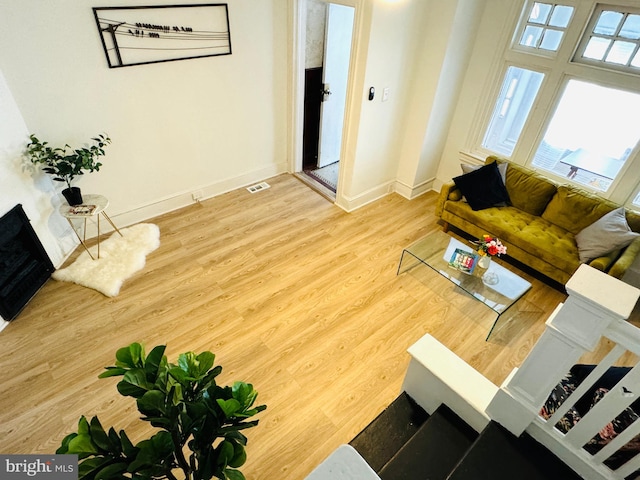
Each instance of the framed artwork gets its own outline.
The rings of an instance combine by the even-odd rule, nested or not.
[[[109,67],[116,68],[128,66],[232,54],[227,4],[193,4],[188,5],[137,6],[127,7],[94,7],[93,11]]]

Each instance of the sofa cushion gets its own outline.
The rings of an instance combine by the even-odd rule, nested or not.
[[[556,184],[531,170],[525,168],[518,165],[512,164],[507,172],[507,180],[505,185],[509,194],[510,199],[513,206],[533,215],[540,216],[558,189]]]
[[[533,220],[518,233],[518,246],[533,256],[553,265],[566,272],[574,272],[580,266],[577,247],[575,241],[574,235],[568,231],[547,221],[540,217],[533,217]]]
[[[640,236],[640,234],[631,231],[626,219],[624,207],[619,207],[603,216],[595,222],[581,230],[575,237],[579,253],[580,261],[586,263],[593,259],[607,254],[612,251],[626,247],[634,240]]]
[[[473,210],[479,210],[491,207],[504,202],[509,202],[509,197],[496,164],[492,163],[493,164],[485,165],[474,171],[454,178],[453,181],[465,197]]]
[[[447,211],[484,230],[486,233],[496,236],[509,247],[514,246],[528,253],[546,263],[553,265],[558,269],[567,272],[574,272],[579,266],[578,252],[573,234],[540,218],[527,213],[514,207],[490,208],[479,211],[472,211],[469,205],[462,202],[447,202]]]
[[[542,218],[574,234],[578,233],[586,227],[593,223],[606,214],[618,207],[618,205],[595,195],[571,186],[561,185],[551,200],[542,214]]]
[[[629,225],[632,231],[636,232],[640,232],[640,213],[631,210],[627,210],[626,213],[626,218]]]
[[[542,214],[549,202],[557,191],[557,186],[554,182],[532,170],[492,155],[486,158],[486,163],[498,163],[498,165],[509,165],[507,173],[505,177],[505,186],[510,197],[510,201],[511,205],[530,214],[538,216]]]

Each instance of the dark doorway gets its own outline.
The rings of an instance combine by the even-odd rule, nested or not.
[[[303,131],[303,170],[312,170],[317,168],[319,141],[320,119],[320,113],[322,98],[322,67],[310,68],[305,70],[304,118]]]

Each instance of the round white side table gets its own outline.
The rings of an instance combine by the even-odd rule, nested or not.
[[[105,196],[96,194],[83,194],[83,204],[74,206],[70,206],[66,204],[59,206],[59,213],[66,218],[80,242],[91,258],[95,260],[86,243],[86,223],[88,218],[96,217],[97,221],[97,258],[100,258],[100,240],[101,236],[100,225],[100,214],[104,217],[113,228],[117,232],[122,236],[122,234],[110,218],[105,211],[109,204],[108,200]],[[83,235],[81,237],[72,221],[74,219],[83,219]]]

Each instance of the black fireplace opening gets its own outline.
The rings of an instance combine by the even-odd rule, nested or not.
[[[0,218],[0,316],[6,320],[13,320],[50,277],[54,269],[53,265],[29,221],[23,209],[22,205],[18,204]]]

